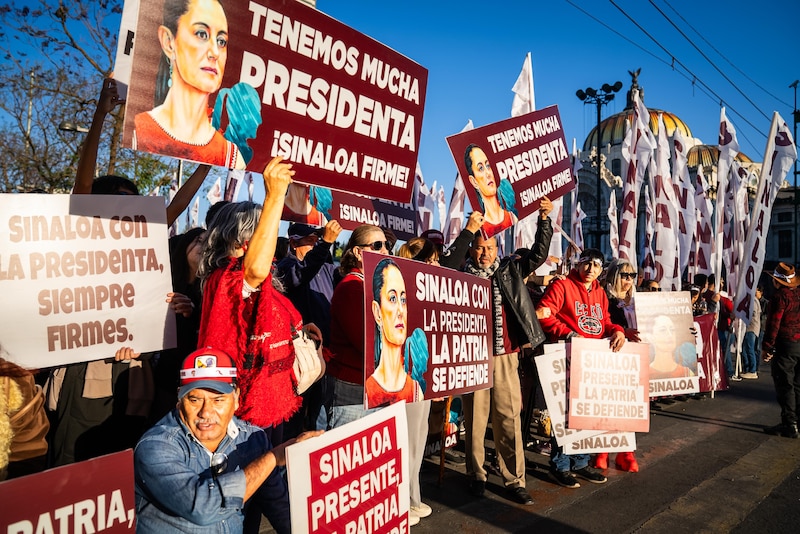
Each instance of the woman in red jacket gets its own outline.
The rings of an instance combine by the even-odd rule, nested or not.
[[[327,373],[335,379],[332,410],[329,416],[329,427],[334,428],[355,420],[370,412],[364,408],[364,347],[365,331],[363,253],[366,250],[386,255],[390,253],[390,244],[381,228],[373,225],[362,225],[353,230],[340,261],[340,272],[344,277],[335,288],[331,301],[331,358],[327,366]]]

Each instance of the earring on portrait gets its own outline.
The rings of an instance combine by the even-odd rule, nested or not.
[[[173,79],[172,81],[173,75],[173,61],[172,59],[168,59],[169,69],[169,76],[167,82],[168,89],[169,88],[171,88],[173,84]]]

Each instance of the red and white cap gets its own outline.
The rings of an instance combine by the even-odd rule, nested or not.
[[[236,367],[231,357],[222,351],[210,347],[206,347],[195,351],[186,357],[180,371],[180,387],[177,398],[181,399],[190,391],[197,388],[209,389],[224,394],[232,393],[235,389]]]

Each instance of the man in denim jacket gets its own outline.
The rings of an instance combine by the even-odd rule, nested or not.
[[[194,352],[187,357],[180,373],[179,399],[177,408],[163,418],[141,438],[134,451],[137,532],[242,532],[245,503],[252,498],[258,501],[264,514],[278,533],[291,533],[287,484],[275,468],[285,464],[284,448],[295,440],[273,448],[264,431],[234,416],[238,403],[239,391],[235,384],[236,368],[231,358],[220,350],[206,348]],[[320,432],[309,432],[300,436],[298,440],[306,439]]]

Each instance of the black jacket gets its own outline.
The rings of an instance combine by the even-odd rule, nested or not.
[[[506,316],[510,320],[514,320],[527,340],[520,340],[520,345],[524,345],[526,341],[530,343],[532,348],[538,346],[545,340],[545,336],[536,316],[535,309],[525,282],[526,278],[547,259],[553,233],[550,218],[543,219],[539,218],[534,244],[526,254],[520,257],[509,256],[502,259],[498,268],[493,276],[497,281],[506,306],[513,313]]]

